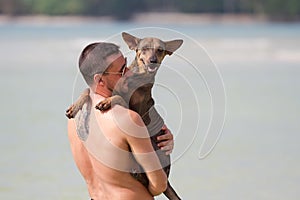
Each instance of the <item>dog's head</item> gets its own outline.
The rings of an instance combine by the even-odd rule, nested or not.
[[[170,55],[174,52],[182,45],[183,41],[184,40],[181,40],[163,41],[157,38],[149,37],[141,39],[124,32],[123,31],[122,36],[124,40],[127,44],[130,49],[136,51],[136,59],[138,67],[139,73],[156,73],[161,63],[166,55]]]

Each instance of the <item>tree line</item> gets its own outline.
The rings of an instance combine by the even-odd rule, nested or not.
[[[273,19],[286,20],[300,20],[300,0],[184,0],[104,0],[0,0],[0,14],[13,16],[24,15],[70,15],[93,16],[111,16],[120,20],[129,20],[134,14],[148,12],[172,12],[195,13],[214,13],[218,14],[229,13],[243,13],[256,15],[263,14]]]

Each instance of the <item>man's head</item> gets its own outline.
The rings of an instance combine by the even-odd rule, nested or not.
[[[80,56],[79,61],[79,68],[86,82],[89,86],[95,90],[100,86],[102,86],[108,90],[112,92],[116,83],[122,75],[126,67],[126,61],[119,49],[119,46],[115,45],[116,44],[101,42],[96,43],[92,43],[85,47]]]

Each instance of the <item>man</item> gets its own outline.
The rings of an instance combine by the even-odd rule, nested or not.
[[[80,55],[79,62],[80,71],[90,88],[90,93],[91,101],[86,108],[86,112],[80,112],[75,120],[68,120],[68,134],[73,155],[75,162],[86,182],[90,195],[93,200],[117,199],[136,200],[144,200],[151,199],[165,190],[167,186],[167,178],[152,147],[147,130],[140,116],[133,111],[117,105],[112,107],[108,112],[100,112],[94,109],[95,105],[102,100],[112,95],[115,86],[126,70],[126,61],[119,49],[119,47],[110,43],[94,43],[87,46]],[[144,168],[149,180],[149,185],[147,189],[130,175],[131,170],[137,166],[136,161]],[[158,140],[161,141],[158,145],[169,154],[173,148],[173,136],[165,126],[166,134],[159,137]]]

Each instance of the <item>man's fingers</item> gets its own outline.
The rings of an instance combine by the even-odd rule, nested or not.
[[[159,146],[160,150],[165,151],[166,155],[167,155],[171,154],[174,148],[174,142],[172,141],[166,141],[158,143],[158,148]]]
[[[160,142],[156,145],[158,145],[158,147],[170,146],[174,146],[174,142],[172,141],[167,140],[169,141],[164,141]]]
[[[158,142],[159,141],[166,140],[173,140],[173,135],[168,131],[166,131],[166,133],[157,137]]]
[[[166,155],[168,156],[169,155],[172,153],[172,149],[171,151],[166,151],[165,154]]]
[[[160,148],[161,150],[165,151],[169,151],[173,149],[172,146],[173,145],[166,145],[168,146],[164,146]]]
[[[166,129],[167,131],[167,126],[165,125],[162,126],[164,127],[160,128],[165,131]]]
[[[173,150],[173,146],[169,145],[167,146],[162,147],[160,148],[163,152],[164,150],[166,155],[170,155],[171,154]]]

